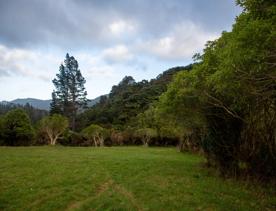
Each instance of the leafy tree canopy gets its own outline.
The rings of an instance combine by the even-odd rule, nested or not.
[[[57,114],[53,114],[53,115],[45,117],[39,123],[39,127],[38,125],[39,131],[40,133],[44,133],[48,140],[50,145],[55,145],[58,139],[64,132],[68,127],[69,123],[67,118],[61,115]]]
[[[4,141],[4,145],[15,146],[25,145],[29,145],[33,143],[32,142],[34,135],[34,130],[31,124],[30,118],[29,117],[25,111],[21,109],[16,109],[9,111],[3,118],[1,122],[2,122],[1,131],[2,129],[2,137]]]

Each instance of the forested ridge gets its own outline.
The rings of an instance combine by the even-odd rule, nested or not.
[[[138,82],[135,81],[132,76],[125,76],[119,84],[113,86],[111,92],[107,95],[101,97],[100,102],[91,108],[82,113],[78,116],[79,128],[80,129],[88,125],[92,122],[107,127],[113,127],[117,129],[126,129],[128,126],[133,127],[137,124],[137,115],[143,112],[149,108],[149,106],[158,100],[159,96],[167,90],[167,85],[171,82],[174,75],[181,71],[188,71],[192,69],[192,64],[184,67],[175,67],[165,71],[154,79],[149,81],[145,80]]]
[[[85,86],[86,82],[79,69],[77,60],[67,54],[64,63],[60,67],[59,72],[53,81],[55,88],[52,95],[51,116],[47,116],[37,122],[31,120],[23,109],[11,110],[0,118],[0,144],[5,145],[23,145],[58,144],[73,146],[105,146],[128,145],[162,146],[175,145],[182,151],[189,151],[202,153],[206,158],[208,166],[216,167],[223,176],[248,176],[261,179],[263,181],[275,180],[276,174],[276,5],[274,0],[238,0],[237,4],[243,8],[243,12],[237,17],[232,29],[228,32],[224,31],[218,39],[207,42],[202,53],[194,56],[194,63],[187,66],[171,68],[150,81],[144,80],[136,82],[132,76],[126,76],[118,84],[113,86],[109,94],[101,97],[100,102],[87,109],[87,103]],[[27,113],[32,116],[33,111]]]

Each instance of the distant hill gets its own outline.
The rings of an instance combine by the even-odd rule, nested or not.
[[[50,110],[50,106],[51,100],[44,100],[32,98],[23,98],[21,99],[17,99],[7,102],[9,101],[4,101],[0,102],[2,104],[13,103],[11,104],[26,105],[28,103],[35,108],[36,108],[49,111]],[[96,98],[89,101],[88,106],[90,107],[94,105],[99,102],[100,98],[100,96]]]
[[[17,99],[10,101],[10,103],[22,105],[26,105],[28,103],[32,106],[36,108],[42,109],[45,110],[49,110],[50,106],[51,100],[44,100],[32,98],[25,98],[21,99]]]
[[[4,115],[10,111],[16,109],[22,109],[28,114],[30,118],[32,123],[35,123],[41,119],[49,113],[48,111],[43,109],[39,109],[34,107],[29,104],[22,105],[18,104],[11,103],[6,101],[2,101],[1,103],[0,101],[0,116]]]
[[[92,107],[93,106],[99,102],[101,97],[104,96],[108,96],[106,95],[102,95],[98,97],[93,99],[88,102],[88,107]]]

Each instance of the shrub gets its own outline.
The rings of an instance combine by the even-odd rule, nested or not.
[[[104,140],[107,135],[107,130],[98,125],[94,124],[91,124],[91,125],[81,131],[81,133],[88,141],[92,143],[93,142],[95,147],[100,146],[104,146]]]
[[[135,133],[135,137],[141,140],[142,141],[144,146],[149,146],[153,140],[157,138],[158,136],[157,131],[155,129],[149,128],[145,128],[141,129],[138,129]]]
[[[22,146],[31,145],[33,142],[34,134],[34,130],[31,124],[30,118],[29,117],[25,111],[21,109],[15,109],[10,111],[3,117],[1,129],[2,133],[2,140],[3,145],[14,146]]]
[[[80,133],[75,132],[70,130],[66,130],[62,138],[59,139],[59,143],[66,146],[91,146],[94,144],[88,140]]]
[[[68,127],[69,125],[68,119],[67,118],[63,116],[58,114],[56,114],[49,116],[45,117],[41,120],[40,120],[38,128],[38,134],[40,134],[44,139],[46,138],[47,139],[49,144],[51,145],[55,145],[58,139]]]

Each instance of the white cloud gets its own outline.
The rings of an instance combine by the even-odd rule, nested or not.
[[[134,33],[136,30],[136,24],[135,24],[132,22],[128,21],[128,22],[123,20],[120,20],[113,22],[108,26],[109,30],[112,34],[117,36],[128,33],[129,34]]]
[[[50,69],[57,64],[58,64],[58,60],[51,55],[43,54],[42,53],[29,50],[14,48],[9,48],[0,44],[0,77],[17,76],[33,78],[39,79],[45,81],[51,81],[52,75],[48,74],[54,70]]]
[[[1,100],[9,100],[21,97],[31,97],[49,99],[53,88],[52,80],[58,72],[60,64],[64,61],[64,52],[47,49],[30,50],[15,48],[9,48],[0,44],[0,94]],[[83,75],[87,81],[86,86],[90,99],[109,92],[111,87],[119,81],[123,76],[118,70],[123,67],[119,68],[117,64],[110,64],[106,62],[103,56],[103,51],[97,52],[85,52],[70,52],[70,55],[73,55],[79,63],[79,67]],[[121,56],[124,51],[120,46]],[[7,91],[5,87],[9,87]]]
[[[51,83],[51,81],[55,76],[58,71],[59,66],[62,62],[64,57],[60,55],[55,55],[43,52],[21,49],[14,49],[6,47],[7,46],[0,45],[0,77],[21,77],[28,78],[31,80],[38,80],[47,82]],[[117,46],[115,47],[104,50],[97,55],[92,54],[88,53],[77,53],[73,55],[78,61],[81,70],[83,75],[91,78],[95,76],[106,77],[114,77],[114,71],[113,67],[105,63],[105,60],[116,62],[118,62],[130,59],[131,57],[127,49],[123,46]]]
[[[101,66],[96,66],[90,67],[87,71],[89,79],[90,78],[94,78],[92,77],[99,76],[105,78],[111,78],[115,75],[114,72],[115,72],[113,68],[111,66],[105,65],[99,65]]]
[[[144,43],[140,42],[137,47],[139,51],[146,52],[154,55],[163,59],[185,59],[190,58],[196,53],[201,51],[208,40],[214,40],[220,35],[216,34],[207,32],[203,30],[200,26],[195,24],[191,22],[183,22],[183,23],[175,25],[171,33],[169,33],[165,36],[145,42]]]
[[[117,46],[103,50],[102,54],[101,55],[104,60],[110,63],[124,63],[132,60],[134,56],[125,45],[117,45]]]

